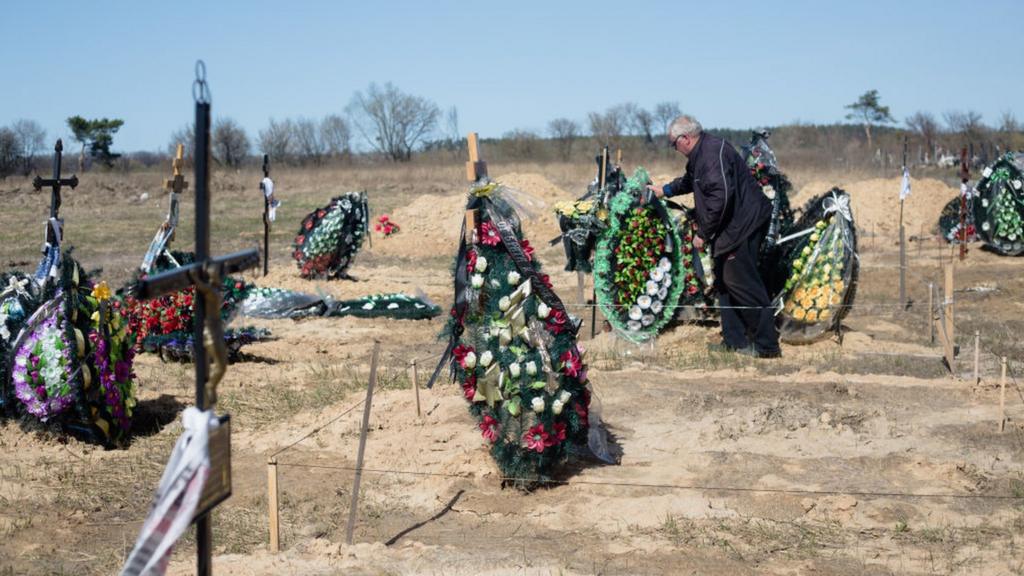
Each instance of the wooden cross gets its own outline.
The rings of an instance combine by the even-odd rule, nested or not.
[[[467,144],[469,160],[466,164],[466,174],[468,182],[476,182],[488,176],[486,162],[480,159],[478,136],[477,132],[472,132],[467,135]],[[466,230],[472,243],[475,243],[474,236],[476,232],[476,210],[466,210]]]
[[[265,277],[268,273],[269,261],[269,238],[271,225],[269,216],[270,210],[270,200],[265,191],[263,182],[261,179],[260,188],[264,201],[263,221],[264,227],[264,245],[263,274]],[[269,180],[270,174],[270,168],[269,155],[264,154],[262,167],[264,178]]]
[[[179,195],[187,189],[189,185],[181,171],[183,164],[183,145],[179,143],[176,150],[176,155],[172,162],[173,178],[165,180],[164,189],[170,191],[170,199],[167,217],[153,239],[140,267],[143,272],[148,274],[153,265],[160,256],[165,253],[170,262],[177,267],[178,263],[167,251],[167,245],[174,240],[179,214]]]
[[[151,299],[192,286],[196,287],[197,294],[193,301],[195,378],[196,382],[195,403],[200,410],[214,410],[217,400],[217,386],[227,369],[227,353],[220,316],[222,279],[227,275],[240,272],[259,265],[259,251],[254,248],[221,257],[211,257],[209,253],[210,231],[209,165],[210,151],[210,104],[204,78],[205,70],[197,64],[196,133],[194,160],[195,177],[195,262],[142,280],[134,287],[135,296],[140,299]],[[211,470],[196,511],[197,575],[208,576],[211,572],[212,536],[209,512],[217,505],[231,495],[230,432],[230,418],[226,415],[221,417],[221,425],[211,433],[210,444]],[[210,374],[208,352],[213,361],[213,370]]]
[[[61,191],[63,186],[67,186],[73,189],[79,184],[76,174],[69,178],[62,178],[61,175],[63,143],[59,138],[54,146],[54,154],[52,178],[45,179],[37,175],[33,181],[33,188],[38,191],[45,187],[50,187],[51,191],[50,214],[46,229],[46,239],[43,248],[44,255],[53,251],[57,252],[57,258],[53,261],[55,266],[59,258],[59,253],[62,236],[61,226],[62,222],[59,218],[59,210],[62,202]],[[41,270],[43,274],[48,274],[49,270]]]

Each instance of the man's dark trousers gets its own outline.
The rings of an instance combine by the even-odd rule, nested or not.
[[[719,298],[721,323],[724,343],[735,349],[747,348],[752,340],[758,353],[773,353],[779,350],[778,337],[773,310],[770,305],[770,300],[757,266],[760,245],[767,227],[756,231],[743,241],[732,252],[715,257],[715,280]]]

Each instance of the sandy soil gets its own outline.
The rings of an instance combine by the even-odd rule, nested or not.
[[[234,495],[213,514],[217,574],[1011,574],[1024,572],[1024,402],[1015,387],[1007,391],[1007,432],[999,433],[998,355],[1009,355],[1019,373],[1024,325],[1024,279],[1017,275],[1021,262],[974,250],[957,271],[957,321],[962,354],[953,379],[927,336],[927,281],[937,281],[950,249],[927,242],[911,247],[910,293],[916,304],[907,311],[895,311],[895,261],[890,232],[898,179],[846,183],[860,227],[877,226],[879,241],[864,243],[858,307],[847,318],[842,344],[832,339],[801,347],[785,346],[783,359],[769,362],[707,352],[706,344],[717,339],[715,326],[675,326],[651,346],[630,346],[605,333],[584,342],[603,416],[624,456],[618,467],[582,462],[564,471],[560,483],[529,493],[504,488],[459,391],[448,382],[420,392],[422,416],[417,418],[409,362],[417,358],[420,384],[427,378],[442,347],[436,336],[444,320],[371,322],[354,318],[240,322],[269,327],[277,339],[248,347],[246,361],[232,365],[222,385],[222,409],[234,417]],[[113,573],[134,540],[167,455],[180,431],[178,412],[191,401],[191,367],[140,356],[137,369],[141,392],[136,439],[126,450],[104,451],[30,422],[0,422],[0,574]],[[448,271],[465,197],[458,166],[436,171],[404,166],[395,172],[284,173],[277,177],[286,201],[269,276],[259,283],[349,297],[373,292],[421,290],[445,307],[451,299]],[[320,283],[302,281],[286,256],[291,222],[335,193],[368,187],[376,213],[389,213],[404,229],[393,238],[374,237],[350,271],[359,281]],[[114,278],[133,267],[162,216],[152,201],[131,201],[150,185],[133,177],[104,176],[84,183],[67,205],[68,220],[104,213],[104,192],[125,200],[113,217],[125,221],[122,244],[138,250],[109,250],[109,231],[84,224],[73,229],[87,267],[103,265]],[[491,167],[533,213],[523,223],[564,300],[574,301],[576,275],[563,272],[561,249],[546,244],[558,232],[549,204],[581,193],[591,174],[578,169],[576,189],[562,187],[574,174],[564,166]],[[379,388],[373,403],[355,546],[343,545],[371,347],[381,341]],[[2,263],[34,260],[34,242],[12,233],[14,223],[39,220],[41,199],[5,184],[0,195],[13,208],[2,215]],[[301,439],[279,456],[283,552],[267,552],[267,457]],[[954,191],[938,182],[920,181],[907,205],[908,226],[928,226]],[[220,175],[222,219],[259,180],[255,173]],[[227,231],[216,245],[225,250],[251,241],[253,217],[222,222]],[[194,543],[189,535],[175,551],[171,574],[192,574]],[[983,331],[982,383],[970,378],[975,329]],[[798,199],[832,186],[804,174]]]

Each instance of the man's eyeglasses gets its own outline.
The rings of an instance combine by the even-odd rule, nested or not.
[[[686,136],[684,133],[683,135],[679,135],[669,141],[668,147],[674,149],[676,148],[678,141]]]

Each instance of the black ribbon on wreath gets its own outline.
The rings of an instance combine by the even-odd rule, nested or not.
[[[539,298],[550,308],[570,318],[560,298],[542,281],[519,242],[513,222],[509,219],[501,216],[487,197],[472,195],[467,205],[467,210],[484,210],[497,229],[502,242],[522,276],[530,279],[532,288]],[[450,377],[454,379],[454,367],[451,363],[453,351],[465,330],[463,322],[469,303],[467,289],[469,282],[467,266],[468,249],[466,220],[463,219],[460,235],[459,248],[456,260],[454,279],[454,301],[452,312],[455,322],[449,336],[449,341],[440,359],[427,384],[427,389],[432,388],[443,367],[448,365]],[[571,323],[572,334],[577,334],[580,326],[580,320]]]

